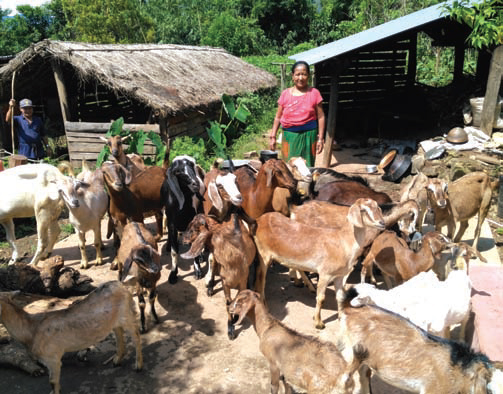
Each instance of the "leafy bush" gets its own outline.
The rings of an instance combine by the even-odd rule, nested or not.
[[[170,158],[171,160],[177,156],[183,155],[187,155],[192,156],[201,167],[206,171],[208,171],[216,157],[208,152],[206,148],[207,142],[205,142],[203,138],[199,137],[192,137],[185,136],[181,137],[178,137],[174,139],[171,145],[170,152]]]

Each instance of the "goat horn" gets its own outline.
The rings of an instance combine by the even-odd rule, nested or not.
[[[229,161],[229,166],[231,173],[234,173],[235,171],[235,167],[231,158],[230,159],[230,155],[227,155],[228,163]]]

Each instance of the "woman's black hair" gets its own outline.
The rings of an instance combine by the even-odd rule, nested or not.
[[[296,68],[300,65],[304,65],[306,68],[309,75],[310,73],[310,68],[308,63],[304,61],[300,60],[301,61],[296,61],[293,65],[291,69],[292,74],[294,73]]]

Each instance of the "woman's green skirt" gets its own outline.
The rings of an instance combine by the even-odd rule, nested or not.
[[[282,155],[285,161],[287,161],[293,157],[303,157],[306,161],[306,165],[309,167],[313,167],[315,162],[317,137],[317,129],[316,129],[299,132],[291,132],[283,130],[282,149]]]

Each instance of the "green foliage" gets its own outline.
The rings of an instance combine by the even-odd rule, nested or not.
[[[153,42],[155,34],[153,20],[141,10],[141,3],[133,0],[61,0],[62,8],[66,21],[67,26],[73,35],[72,39],[79,41],[97,43],[140,43]]]
[[[252,54],[258,54],[262,53],[262,48],[267,47],[267,41],[265,37],[264,32],[258,25],[256,20],[233,15],[228,11],[222,13],[212,20],[209,25],[205,35],[201,39],[201,44],[211,46],[224,48],[233,54],[237,56]]]
[[[182,155],[188,155],[193,157],[196,161],[205,171],[209,170],[215,158],[211,153],[207,151],[205,142],[203,138],[197,137],[192,137],[185,136],[181,137],[178,137],[173,140],[170,151],[170,159],[172,160],[174,157]]]
[[[71,223],[65,223],[61,225],[61,230],[62,234],[61,235],[65,237],[74,233],[75,232],[74,227]]]
[[[503,235],[503,229],[502,227],[498,227],[496,231],[498,235]]]
[[[464,22],[473,29],[468,38],[469,42],[476,48],[491,48],[495,46],[503,44],[503,4],[501,0],[487,0],[480,2],[476,2],[472,3],[465,0],[457,0],[453,2],[446,4],[445,8],[452,18],[460,22]]]
[[[238,106],[236,107],[233,98],[224,94],[222,97],[222,108],[226,113],[228,121],[227,123],[222,123],[223,114],[221,110],[220,122],[210,121],[210,126],[206,130],[210,139],[214,145],[214,153],[217,157],[226,158],[227,141],[227,137],[233,139],[237,138],[242,129],[246,124],[247,120],[251,113],[250,112],[242,101],[238,101]]]
[[[122,137],[129,137],[127,141],[128,145],[127,149],[124,150],[126,154],[131,153],[143,154],[145,142],[148,138],[156,148],[155,158],[145,157],[143,162],[147,165],[162,165],[163,163],[166,152],[166,147],[162,142],[160,136],[152,131],[148,132],[140,131],[130,132],[132,131],[123,130],[124,120],[122,117],[110,123],[111,125],[105,136],[107,138],[113,136],[119,135]],[[98,156],[96,166],[99,167],[108,159],[110,152],[108,145],[105,144]]]

